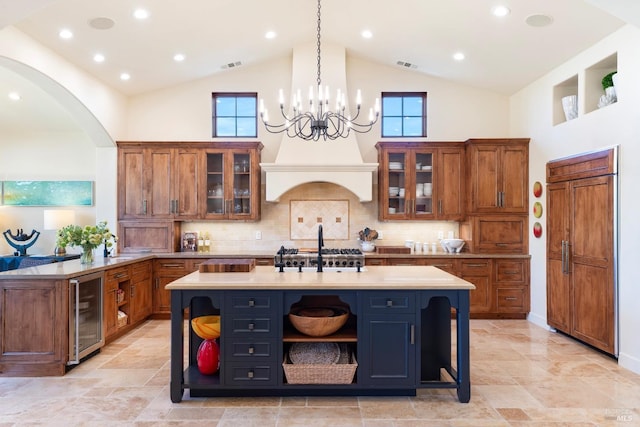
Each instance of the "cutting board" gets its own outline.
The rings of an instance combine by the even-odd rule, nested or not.
[[[411,252],[411,248],[403,246],[376,246],[376,249],[378,253],[383,254],[410,254]]]
[[[229,272],[249,272],[253,270],[255,266],[255,259],[210,259],[200,264],[199,268],[199,272],[204,273]]]

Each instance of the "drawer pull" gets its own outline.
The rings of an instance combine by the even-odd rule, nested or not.
[[[118,273],[113,276],[114,279],[118,279],[124,277],[125,277],[129,274],[125,272],[121,272],[123,273]]]
[[[386,302],[386,306],[389,307],[393,307],[393,301],[390,299],[389,298]]]
[[[160,265],[162,266],[160,267],[165,268],[183,268],[184,266],[183,264],[175,263],[164,263]]]
[[[252,297],[250,300],[249,298],[248,305],[250,307],[255,307],[255,301]]]
[[[464,264],[464,266],[469,267],[487,267],[487,264],[485,263],[470,263],[468,264]]]
[[[515,270],[505,270],[507,271],[503,271],[502,274],[509,275],[514,275],[519,274],[519,271]]]
[[[255,351],[253,346],[250,346],[248,349],[248,354],[254,354],[254,350]]]
[[[515,297],[505,297],[505,300],[510,301],[515,301],[519,298]]]
[[[247,377],[250,379],[253,379],[254,377],[254,372],[255,371],[252,370],[248,371]]]
[[[494,245],[501,247],[506,247],[510,244],[504,243],[497,243]]]
[[[255,324],[252,322],[248,324],[248,329],[251,331],[253,331],[255,327]]]

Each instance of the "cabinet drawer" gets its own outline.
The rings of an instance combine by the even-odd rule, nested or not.
[[[437,258],[425,258],[425,265],[432,266],[440,269],[451,274],[457,275],[459,270],[457,260],[451,259],[441,258],[443,259]]]
[[[275,346],[273,342],[269,341],[260,341],[238,340],[230,340],[230,342],[225,342],[226,354],[226,359],[231,360],[235,359],[239,360],[243,360],[256,358],[260,359],[274,357],[275,355]]]
[[[364,303],[363,305],[366,311],[374,313],[380,313],[385,311],[391,313],[415,313],[415,293],[396,293],[379,293],[375,292],[371,293],[368,292],[364,294]]]
[[[152,270],[150,261],[146,261],[138,263],[131,265],[131,271],[133,282],[137,282],[145,280],[150,279]]]
[[[499,288],[497,291],[497,308],[498,312],[527,312],[528,308],[526,302],[525,289],[515,289]]]
[[[128,280],[131,276],[129,267],[128,266],[121,267],[110,269],[105,272],[105,281],[111,281],[120,282]]]
[[[365,256],[365,266],[382,266],[386,265],[386,261],[384,259],[378,258],[366,258]]]
[[[186,275],[190,270],[190,260],[186,259],[155,259],[155,268],[157,272],[162,273],[167,273],[184,272]]]
[[[477,259],[479,260],[462,260],[460,263],[460,271],[462,275],[489,276],[491,272],[491,261],[489,260]]]
[[[523,260],[499,260],[495,262],[495,278],[496,282],[513,284],[518,283],[524,283],[526,278],[525,266]]]
[[[237,310],[253,310],[250,312],[256,312],[264,310],[268,310],[270,311],[274,309],[273,304],[273,296],[267,294],[253,293],[244,293],[242,294],[232,294],[227,297],[227,306],[235,312]]]
[[[264,364],[257,364],[235,363],[227,363],[222,367],[225,385],[234,386],[244,386],[248,387],[264,385],[276,385],[276,363]]]
[[[240,317],[236,317],[229,320],[226,324],[225,330],[230,334],[244,333],[259,334],[274,332],[273,323],[273,319],[269,317],[260,317],[256,318],[246,317],[247,318]]]

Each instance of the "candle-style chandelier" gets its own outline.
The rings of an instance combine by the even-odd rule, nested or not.
[[[317,25],[317,98],[315,98],[313,86],[309,90],[309,107],[307,111],[303,111],[303,104],[300,89],[292,97],[293,116],[289,117],[285,111],[283,90],[279,90],[279,100],[280,110],[285,122],[281,124],[269,124],[268,113],[264,106],[264,101],[260,99],[260,116],[267,130],[272,133],[286,133],[288,137],[317,141],[321,138],[325,140],[329,139],[346,138],[352,130],[359,133],[365,133],[371,130],[373,126],[378,120],[380,107],[378,98],[376,98],[375,107],[370,109],[368,123],[359,123],[355,122],[360,114],[362,100],[360,90],[357,91],[356,104],[357,111],[354,117],[345,116],[346,105],[345,94],[338,89],[335,104],[335,112],[329,108],[329,89],[326,85],[323,90],[321,83],[321,0],[318,0]]]

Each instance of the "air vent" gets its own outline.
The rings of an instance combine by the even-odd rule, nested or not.
[[[397,61],[397,65],[407,68],[416,69],[417,67],[417,65],[402,61]]]
[[[235,61],[237,62],[233,62],[226,64],[223,65],[222,68],[223,69],[233,68],[238,67],[242,65],[241,61]]]

